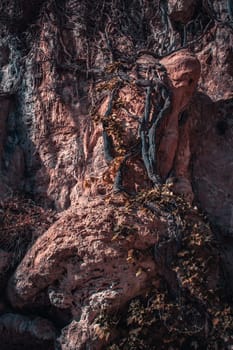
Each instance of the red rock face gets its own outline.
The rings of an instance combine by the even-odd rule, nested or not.
[[[189,166],[189,159],[190,155],[187,151],[185,154],[181,151],[177,149],[179,137],[179,118],[181,114],[188,105],[197,86],[200,75],[200,64],[196,57],[185,51],[181,51],[165,58],[161,62],[166,68],[171,81],[172,91],[172,108],[171,113],[167,118],[165,126],[161,131],[161,140],[158,151],[158,160],[162,177],[166,179],[172,170],[176,153],[177,155],[176,167],[182,167],[184,168]],[[182,170],[187,173],[187,169]],[[176,180],[180,182],[180,179]]]
[[[218,287],[223,281],[222,270],[232,279],[232,249],[228,243],[232,238],[232,138],[232,11],[230,2],[216,1],[160,1],[144,4],[135,0],[123,8],[121,3],[68,0],[61,2],[18,3],[9,0],[4,9],[9,23],[0,18],[0,165],[0,199],[5,201],[19,192],[31,197],[41,208],[56,210],[56,220],[44,217],[40,229],[36,220],[37,232],[30,243],[24,244],[20,229],[18,236],[12,235],[12,228],[17,231],[18,219],[13,226],[8,225],[5,202],[0,203],[4,247],[0,247],[0,278],[7,286],[0,310],[0,335],[4,340],[5,349],[10,344],[12,335],[16,335],[15,349],[20,349],[24,338],[27,349],[34,342],[35,348],[54,349],[54,328],[42,318],[50,318],[62,333],[56,337],[56,347],[63,350],[93,349],[126,349],[125,344],[133,349],[146,349],[163,348],[169,343],[176,348],[190,348],[193,338],[199,346],[213,347],[220,335],[217,330],[216,317],[205,306],[208,299],[212,309],[221,313],[224,307]],[[184,312],[186,305],[191,305],[206,323],[199,332],[181,337],[176,324],[168,333],[169,317],[163,319],[164,309],[182,299],[184,305],[178,309]],[[140,329],[136,316],[130,322],[126,321],[132,300],[139,298],[160,317],[160,323],[147,325],[142,332],[142,338],[147,338],[147,345],[133,342],[130,332]],[[23,246],[28,248],[18,265],[8,269],[9,262]],[[157,309],[156,298],[165,288],[168,298],[163,309]],[[207,219],[221,245],[220,251],[223,261],[221,266]],[[110,330],[100,321],[105,317],[113,318],[120,313],[119,320]],[[218,348],[232,346],[230,332],[226,326],[221,327],[227,332]],[[34,326],[34,318],[21,316],[20,312],[40,315],[39,327]],[[15,236],[19,246],[7,244],[7,231],[11,238]],[[153,329],[150,334],[143,333],[152,326],[159,330],[160,334],[156,339]],[[165,333],[176,334],[176,340],[168,340]],[[203,217],[191,205],[197,206],[205,212]],[[188,316],[187,324],[198,317]],[[36,210],[31,216],[39,215]]]
[[[185,0],[171,0],[169,1],[168,2],[168,8],[170,17],[176,21],[180,21],[182,23],[186,23],[192,19],[195,8],[197,5],[197,1],[195,0],[183,1]]]
[[[25,257],[20,266],[9,283],[8,292],[12,305],[18,308],[31,306],[36,304],[43,305],[42,299],[38,297],[44,289],[48,287],[48,297],[51,305],[62,310],[69,309],[74,320],[81,320],[77,323],[77,330],[74,335],[70,334],[75,344],[71,345],[72,340],[68,337],[66,347],[80,349],[94,336],[91,330],[92,324],[97,315],[104,309],[111,311],[117,310],[120,305],[124,305],[129,300],[139,294],[141,290],[146,288],[150,280],[156,273],[156,264],[148,253],[150,248],[157,242],[158,232],[162,233],[164,229],[162,224],[157,218],[146,218],[140,210],[135,213],[120,206],[117,211],[113,203],[106,206],[105,202],[100,200],[87,203],[66,212],[54,226],[38,239],[36,243]],[[134,258],[130,255],[136,250],[140,256],[137,264],[133,263]]]

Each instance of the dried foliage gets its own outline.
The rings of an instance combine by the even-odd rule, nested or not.
[[[226,294],[226,287],[223,274],[219,269],[219,261],[218,244],[213,235],[206,219],[197,209],[190,206],[180,197],[174,195],[166,185],[161,191],[155,190],[146,193],[142,193],[133,200],[128,201],[128,208],[141,208],[146,211],[147,216],[156,215],[168,223],[167,236],[161,237],[153,253],[156,261],[159,266],[160,276],[156,276],[151,282],[152,286],[146,293],[132,300],[124,310],[111,315],[103,313],[95,320],[96,336],[102,339],[112,340],[108,350],[122,349],[126,350],[147,349],[226,349],[233,345],[233,310]],[[130,264],[135,262],[136,252],[129,252],[127,260]],[[135,278],[141,274],[139,270]],[[117,235],[116,240],[121,236]]]
[[[24,1],[12,0],[1,3],[2,13],[0,17],[1,31],[1,46],[6,40],[10,48],[12,74],[17,82],[12,82],[11,92],[15,92],[19,89],[23,90],[19,83],[22,76],[22,71],[30,73],[30,78],[33,90],[39,87],[43,78],[45,67],[53,66],[50,74],[54,75],[55,80],[65,72],[85,74],[96,81],[102,75],[104,66],[120,61],[130,63],[141,53],[147,51],[159,58],[185,47],[197,48],[197,44],[212,27],[220,25],[232,26],[232,4],[228,0],[227,15],[222,18],[221,8],[207,1],[198,1],[192,16],[187,22],[172,17],[166,0],[152,2],[145,0],[124,1],[120,0],[92,1],[62,0],[39,1],[33,8]],[[9,22],[17,21],[14,30],[18,30],[18,36],[13,44],[12,29]],[[19,29],[17,23],[22,20],[25,15],[25,26]],[[1,86],[0,94],[8,92],[9,88]],[[27,17],[30,12],[34,16]],[[74,80],[71,84],[78,84]]]
[[[24,197],[15,195],[14,197],[11,197],[0,202],[0,247],[5,251],[13,253],[11,264],[11,268],[18,264],[28,249],[42,233],[46,231],[51,224],[56,220],[56,214],[51,210],[46,210],[39,206],[29,198],[24,198]]]
[[[5,67],[1,72],[0,96],[17,95],[19,116],[22,120],[21,145],[25,152],[28,172],[34,171],[33,164],[37,150],[31,150],[31,142],[37,141],[37,148],[45,147],[47,138],[55,129],[50,117],[61,100],[64,113],[67,108],[75,108],[77,101],[87,101],[96,121],[101,121],[109,137],[115,138],[115,163],[117,169],[115,190],[122,190],[121,170],[129,153],[122,140],[123,131],[120,127],[115,112],[122,108],[120,99],[116,98],[107,115],[101,118],[95,113],[104,98],[122,85],[137,85],[141,81],[132,81],[126,73],[132,68],[135,61],[142,53],[148,53],[154,57],[159,58],[185,47],[198,51],[200,47],[215,39],[214,32],[218,26],[227,26],[231,31],[233,17],[232,0],[227,0],[227,11],[223,17],[217,1],[197,1],[197,7],[188,21],[177,20],[170,15],[166,1],[135,0],[131,1],[117,0],[94,1],[60,0],[38,1],[32,21],[27,18],[22,26],[28,1],[3,0],[0,5],[0,42],[2,50],[0,64]],[[166,186],[124,200],[124,211],[143,210],[147,216],[157,216],[167,224],[167,235],[160,239],[152,254],[161,271],[161,276],[156,276],[148,292],[131,301],[124,311],[111,315],[101,315],[95,321],[96,336],[112,343],[108,350],[127,349],[223,349],[233,346],[233,330],[232,310],[224,293],[223,275],[216,268],[219,259],[217,246],[206,219],[181,198],[173,195]],[[13,253],[12,268],[20,261],[35,239],[56,220],[55,214],[36,205],[32,200],[16,196],[0,203],[0,245],[3,250]],[[144,85],[145,109],[141,124],[147,120],[147,129],[139,128],[141,133],[131,151],[143,153],[143,133],[146,141],[153,126],[152,112],[147,108],[150,104],[151,88],[156,92],[163,82],[155,75],[147,79],[153,86]],[[118,225],[113,231],[113,239],[122,239],[135,233],[126,225]],[[155,160],[152,156],[143,160],[149,177],[155,185],[154,177],[149,168]],[[129,250],[127,260],[129,264],[136,261],[140,252]],[[82,162],[82,155],[75,155],[74,168]],[[166,101],[164,90],[158,94],[163,106]],[[45,159],[44,165],[53,168],[53,159]],[[35,119],[36,113],[40,114],[43,121]],[[55,128],[63,133],[62,123]],[[140,277],[140,268],[134,278]],[[161,111],[155,111],[157,118]],[[131,116],[138,121],[138,116]],[[107,151],[112,148],[107,144]]]

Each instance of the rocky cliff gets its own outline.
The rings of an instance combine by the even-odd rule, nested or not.
[[[2,349],[59,349],[64,350],[93,349],[230,349],[233,345],[232,291],[233,287],[233,214],[232,183],[233,158],[231,150],[233,135],[232,127],[233,93],[233,5],[231,0],[150,1],[144,0],[123,1],[55,0],[46,1],[2,0],[0,6],[0,220],[0,336]]]

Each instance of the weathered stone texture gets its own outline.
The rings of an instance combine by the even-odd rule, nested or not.
[[[196,240],[196,226],[208,238],[211,231],[205,220],[209,220],[222,260],[218,260],[218,252],[199,238],[196,246],[203,244],[203,254],[198,251],[198,259],[210,260],[211,268],[204,270],[206,291],[217,289],[223,278],[221,271],[232,281],[233,187],[232,123],[233,100],[232,82],[233,78],[233,46],[232,23],[233,12],[231,1],[130,1],[124,7],[120,1],[23,1],[9,0],[0,5],[0,147],[0,198],[2,203],[19,192],[31,197],[39,205],[57,212],[43,233],[38,229],[24,256],[14,271],[10,261],[14,253],[11,242],[0,248],[0,280],[3,286],[0,313],[0,337],[4,338],[5,349],[10,343],[10,338],[16,334],[15,349],[19,349],[25,337],[28,350],[35,339],[35,348],[53,349],[55,337],[61,350],[103,349],[121,334],[114,330],[107,336],[100,335],[97,318],[105,312],[109,315],[126,310],[133,298],[147,296],[153,287],[158,291],[164,281],[173,298],[178,298],[179,290],[188,291],[193,299],[200,299],[198,283],[194,289],[192,277],[183,283],[181,272],[173,266],[182,254],[186,257],[183,244],[187,241],[187,231]],[[19,312],[49,317],[62,332],[56,335],[50,322],[40,318],[21,316]],[[207,338],[213,334],[207,320],[205,330]],[[14,226],[5,227],[1,234],[6,236]],[[197,213],[195,206],[204,211],[204,217]],[[225,346],[232,346],[230,335]],[[159,180],[154,184],[155,172]],[[217,263],[215,269],[211,259]],[[161,116],[161,122],[154,121]]]

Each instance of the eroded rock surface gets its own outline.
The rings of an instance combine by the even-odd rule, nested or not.
[[[150,280],[156,273],[156,267],[149,251],[158,240],[158,231],[160,236],[164,230],[163,224],[156,218],[146,218],[141,211],[126,210],[124,206],[115,207],[114,203],[107,205],[103,200],[76,207],[64,213],[61,219],[44,234],[28,252],[10,282],[8,292],[12,306],[19,308],[36,304],[36,297],[47,287],[47,293],[50,303],[58,309],[70,309],[75,320],[81,319],[80,333],[85,332],[89,327],[95,317],[104,309],[111,311],[116,309],[138,294],[142,289],[146,289]],[[133,253],[136,249],[140,258],[137,264],[129,262],[133,259]],[[82,341],[77,336],[76,345],[78,350],[78,343]],[[137,271],[140,275],[136,279]]]
[[[226,291],[233,274],[231,241],[232,237],[232,119],[232,6],[230,1],[159,1],[147,3],[135,0],[123,6],[121,2],[81,1],[74,0],[26,2],[9,0],[0,5],[3,14],[0,18],[0,192],[1,203],[0,278],[2,283],[1,297],[4,303],[0,311],[0,335],[7,349],[33,348],[54,349],[54,339],[61,350],[96,349],[166,349],[169,345],[181,349],[219,346],[220,350],[232,346],[231,298]],[[19,191],[32,198],[41,209],[30,202],[27,211],[14,196]],[[54,322],[59,329],[55,332],[50,322],[30,314],[37,314]],[[194,206],[200,207],[205,215],[200,214]]]

